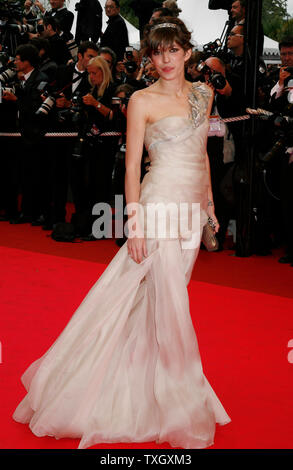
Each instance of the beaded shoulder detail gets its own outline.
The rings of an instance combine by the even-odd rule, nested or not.
[[[191,106],[191,116],[190,116],[192,123],[193,127],[196,128],[205,120],[209,101],[212,94],[211,90],[205,83],[199,82],[194,82],[191,87],[191,90],[188,96],[188,100]]]

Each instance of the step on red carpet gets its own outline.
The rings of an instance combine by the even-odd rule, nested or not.
[[[226,426],[217,428],[215,443],[211,449],[288,449],[293,448],[293,415],[292,398],[293,376],[293,320],[293,267],[278,264],[279,252],[265,257],[236,258],[231,250],[218,253],[207,253],[201,250],[189,287],[191,315],[197,334],[205,374],[233,421]],[[1,389],[0,412],[0,449],[76,449],[79,440],[70,439],[38,438],[32,434],[28,427],[13,421],[11,415],[25,392],[20,380],[21,375],[29,364],[44,353],[60,333],[84,297],[118,249],[113,240],[67,244],[54,242],[41,228],[28,225],[16,226],[1,222],[0,229],[0,347],[1,357],[0,367]],[[152,443],[100,445],[94,448],[107,449],[143,449],[170,448]]]

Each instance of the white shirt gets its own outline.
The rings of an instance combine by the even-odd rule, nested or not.
[[[72,93],[74,93],[76,89],[80,83],[80,82],[82,78],[82,76],[80,76],[79,80],[76,80],[72,85]],[[77,67],[77,65],[75,65],[75,70],[73,74],[73,80],[77,77],[77,73],[75,71],[79,72],[78,73],[78,74],[82,73],[83,75],[84,71],[79,71]]]

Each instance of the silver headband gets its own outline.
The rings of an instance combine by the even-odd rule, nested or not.
[[[154,31],[158,29],[165,28],[171,28],[179,30],[179,29],[178,25],[177,25],[173,23],[159,23],[161,24],[154,25],[151,29],[151,31]]]

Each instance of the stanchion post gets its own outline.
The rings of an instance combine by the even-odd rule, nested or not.
[[[241,165],[244,170],[238,186],[238,201],[236,225],[236,256],[247,257],[253,255],[254,241],[254,219],[255,215],[254,199],[255,150],[252,137],[255,132],[255,120],[253,118],[243,123],[243,140],[245,147],[242,157],[243,160]],[[262,0],[246,0],[245,44],[244,50],[245,66],[244,91],[247,107],[255,108],[257,103],[257,75],[259,64],[259,55],[261,31],[262,27],[261,23],[262,17]]]

